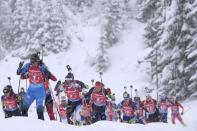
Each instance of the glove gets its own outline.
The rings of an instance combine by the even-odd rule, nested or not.
[[[115,101],[115,95],[111,94],[110,97],[112,101]]]
[[[89,89],[89,85],[85,84],[85,88],[88,89]]]
[[[182,115],[185,113],[182,111],[181,114]]]
[[[4,112],[5,110],[5,106],[3,104],[2,108]]]
[[[24,63],[24,61],[23,61],[19,63],[19,68],[22,68]]]
[[[56,85],[59,85],[57,86],[61,85],[61,81],[59,80]]]

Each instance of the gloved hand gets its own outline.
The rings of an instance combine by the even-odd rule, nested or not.
[[[59,94],[59,92],[58,92],[54,95],[58,96]]]
[[[24,61],[21,61],[19,64],[19,68],[22,68],[24,64]]]
[[[110,97],[112,101],[115,101],[115,95],[113,94],[111,94]]]
[[[181,114],[182,115],[185,113],[182,111]]]
[[[88,89],[89,89],[89,85],[85,84],[85,88]]]
[[[61,85],[61,81],[59,80],[56,85]]]

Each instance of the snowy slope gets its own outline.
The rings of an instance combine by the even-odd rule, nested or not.
[[[137,63],[137,62],[144,55],[143,42],[142,35],[144,31],[144,25],[134,20],[133,20],[129,29],[124,31],[120,43],[109,50],[109,56],[111,60],[111,66],[109,70],[105,72],[103,76],[103,80],[106,86],[112,88],[112,91],[116,93],[117,100],[120,101],[122,98],[123,87],[125,86],[134,85],[134,87],[139,89],[143,88],[147,85],[148,79],[144,70],[142,66],[141,69]],[[97,44],[99,40],[100,34],[99,30],[99,25],[90,24],[88,25],[79,25],[76,27],[71,27],[73,32],[77,35],[73,39],[73,43],[68,52],[63,52],[56,55],[51,55],[47,57],[44,57],[44,61],[51,71],[59,79],[63,81],[66,74],[67,74],[66,65],[70,65],[73,69],[73,71],[75,78],[83,81],[87,84],[91,86],[91,79],[100,80],[99,75],[89,63],[93,60],[96,55],[97,51]],[[4,86],[8,83],[7,77],[11,75],[13,87],[16,93],[18,89],[18,84],[19,78],[16,74],[16,70],[18,66],[19,61],[22,61],[18,58],[13,58],[8,55],[4,59],[0,61],[0,94],[2,94],[2,90]],[[26,87],[26,81],[21,81],[21,86]],[[88,23],[95,23],[98,21],[93,19]],[[55,83],[50,82],[54,87]],[[4,115],[0,115],[1,118]]]
[[[146,81],[145,72],[141,72],[142,68],[138,68],[137,61],[139,57],[143,53],[142,38],[143,31],[144,25],[139,23],[134,20],[131,24],[131,30],[125,31],[120,43],[116,46],[109,50],[109,53],[112,65],[108,71],[104,73],[103,80],[107,87],[111,87],[116,92],[120,91],[124,85],[128,85],[133,84],[137,88],[142,87]],[[73,44],[68,52],[60,53],[56,55],[52,55],[44,58],[44,61],[49,68],[59,79],[63,80],[67,72],[66,67],[68,63],[73,69],[73,73],[75,74],[75,78],[81,80],[90,85],[92,85],[90,81],[92,78],[96,80],[100,80],[98,73],[94,69],[94,68],[89,66],[92,59],[96,56],[97,50],[97,44],[92,43],[98,43],[100,32],[98,31],[99,26],[88,26],[90,27],[82,26],[78,26],[77,28],[73,28],[74,32],[76,31],[76,38],[73,39]],[[0,62],[1,69],[0,70],[0,88],[2,89],[4,85],[8,83],[7,76],[11,76],[13,84],[17,89],[18,81],[18,77],[14,74],[16,74],[16,70],[20,59],[16,58],[12,58],[11,56],[7,56],[5,59]],[[25,80],[22,84],[25,86]]]
[[[0,129],[3,131],[30,131],[63,131],[67,130],[78,131],[99,131],[103,130],[112,131],[124,131],[128,130],[141,131],[187,131],[196,131],[197,129],[197,118],[194,116],[197,116],[197,112],[195,108],[197,104],[197,100],[193,102],[185,103],[184,106],[186,106],[190,105],[191,109],[183,115],[183,118],[187,125],[187,127],[184,127],[178,123],[177,125],[172,125],[170,121],[169,124],[159,123],[153,123],[145,125],[140,125],[136,124],[132,125],[119,123],[114,122],[102,121],[89,126],[85,126],[77,127],[57,122],[45,121],[38,120],[34,118],[24,118],[20,117],[0,120],[1,125]]]

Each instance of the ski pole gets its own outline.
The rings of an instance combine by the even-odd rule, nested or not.
[[[103,73],[101,72],[99,72],[100,78],[102,83],[102,77]]]
[[[58,116],[59,114],[60,122],[61,122],[60,112],[56,101],[55,98],[54,94],[53,94],[51,86],[49,81],[48,80],[49,86],[49,90],[50,90],[53,101],[57,110]],[[57,118],[56,119],[57,121]]]
[[[125,85],[124,88],[125,92],[127,92],[127,87]]]
[[[94,79],[91,80],[92,84],[92,87],[94,87]]]
[[[138,98],[139,94],[138,96],[138,91],[139,90],[135,89],[135,94]]]
[[[45,44],[41,44],[42,50],[42,60],[43,62],[44,53],[44,49],[43,49],[45,46]]]
[[[133,85],[130,85],[131,93],[131,100],[132,98],[132,93]]]
[[[21,78],[19,77],[18,90],[18,94],[20,90],[20,88]]]
[[[147,97],[148,94],[148,87],[145,87],[145,91]]]
[[[26,82],[26,92],[27,90],[27,73],[26,76],[26,80],[25,78]]]
[[[10,86],[12,86],[11,83],[11,77],[8,77],[8,79]]]

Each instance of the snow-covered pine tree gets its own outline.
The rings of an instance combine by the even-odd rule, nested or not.
[[[20,53],[19,51],[19,56],[24,59],[30,58],[28,57],[33,53],[37,52],[41,50],[41,44],[44,44],[42,43],[41,42],[43,34],[42,30],[45,24],[43,19],[42,2],[37,1],[39,2],[35,4],[32,3],[31,6],[31,12],[29,16],[28,23],[29,35],[29,39],[27,41],[25,46],[24,47],[22,52]]]
[[[71,43],[71,39],[69,35],[65,33],[66,28],[65,28],[63,18],[60,16],[62,16],[60,11],[59,13],[59,9],[54,8],[54,6],[51,1],[52,0],[45,0],[45,4],[46,6],[44,10],[44,14],[43,16],[45,24],[43,28],[44,32],[42,39],[42,40],[41,44],[45,44],[46,46],[46,51],[50,51],[56,53],[63,51],[64,51],[69,48],[69,47]]]
[[[11,10],[8,2],[6,1],[0,1],[0,46],[1,54],[0,58],[2,58],[3,53],[2,52],[6,49],[8,49],[10,42],[11,44],[13,40],[11,35],[12,25],[11,17],[12,13],[11,15]]]
[[[122,27],[122,9],[120,4],[121,4],[119,0],[109,0],[109,5],[106,10],[106,14],[104,20],[105,18],[105,23],[103,25],[102,37],[100,37],[106,41],[107,42],[104,42],[106,48],[109,48],[113,46],[118,43],[118,42],[120,38]]]
[[[192,70],[196,70],[196,43],[195,39],[196,35],[196,28],[194,23],[196,23],[196,14],[195,10],[196,4],[194,1],[189,3],[189,1],[181,0],[177,1],[171,0],[166,1],[159,1],[155,4],[157,8],[154,13],[152,19],[149,19],[146,29],[145,42],[148,48],[152,48],[152,50],[149,54],[146,59],[147,61],[151,62],[153,73],[152,71],[152,83],[155,83],[156,79],[156,75],[154,72],[158,72],[159,77],[160,89],[160,93],[168,96],[172,96],[176,95],[180,99],[184,99],[188,97],[196,91],[196,72]],[[155,48],[159,54],[157,54],[158,60],[157,64],[155,64]],[[157,67],[158,71],[154,71],[156,65]],[[190,6],[192,2],[192,7]]]
[[[13,32],[12,36],[14,39],[13,43],[10,43],[9,48],[10,46],[11,50],[16,50],[24,46],[25,44],[26,46],[26,41],[28,40],[26,40],[28,37],[28,20],[30,11],[29,9],[29,5],[27,1],[28,0],[17,0],[16,3],[16,8],[13,13],[12,20],[13,18],[13,24],[14,22],[13,27],[14,25],[13,29],[12,34]],[[17,56],[17,53],[16,54]]]
[[[187,61],[185,71],[188,77],[187,82],[188,89],[189,91],[187,95],[191,95],[193,97],[197,97],[197,92],[196,94],[197,88],[197,1],[190,0],[186,5],[186,9],[185,10],[186,12],[185,27],[187,31],[187,35],[184,36],[187,38],[185,38],[188,42],[188,44],[186,48],[186,56]]]
[[[14,54],[15,56],[19,56],[24,59],[28,58],[31,54],[41,50],[41,45],[45,43],[45,47],[44,49],[45,55],[51,53],[51,52],[56,53],[63,51],[65,51],[69,46],[71,41],[70,37],[66,32],[66,27],[65,29],[66,22],[64,22],[65,18],[63,18],[61,14],[64,12],[60,12],[59,8],[54,8],[56,7],[52,1],[51,0],[35,1],[28,1],[18,0],[16,3],[16,9],[14,12],[13,18],[14,24],[13,35],[14,39],[14,43],[11,44],[12,49],[17,49]]]
[[[136,18],[140,21],[142,22],[146,22],[151,18],[153,17],[154,13],[157,9],[156,3],[160,1],[161,0],[141,0],[139,1],[138,2],[139,5],[138,9],[139,7],[139,12]]]
[[[154,4],[158,7],[157,8],[154,13],[154,17],[149,19],[149,20],[146,27],[145,28],[145,35],[144,33],[145,41],[145,45],[151,50],[145,59],[145,63],[146,62],[150,63],[151,68],[148,68],[147,72],[150,76],[151,80],[151,84],[156,90],[157,84],[157,78],[159,78],[161,71],[161,66],[158,61],[161,56],[161,52],[159,47],[157,44],[158,40],[159,41],[163,31],[163,24],[165,21],[163,17],[163,9],[160,1]]]
[[[165,14],[169,14],[165,16],[165,20],[166,20],[164,24],[165,26],[164,31],[159,42],[158,43],[160,46],[162,54],[160,61],[161,64],[163,64],[162,71],[162,76],[161,83],[162,93],[166,95],[172,96],[175,95],[180,99],[185,99],[187,90],[186,83],[187,79],[184,70],[186,62],[185,52],[187,44],[187,40],[185,38],[185,34],[187,34],[187,31],[183,30],[184,20],[184,12],[185,2],[184,0],[174,1],[172,0],[169,5],[166,5],[165,10]]]
[[[120,38],[121,32],[122,28],[123,30],[123,25],[122,16],[124,12],[125,7],[124,9],[125,4],[121,5],[121,1],[117,0],[108,0],[108,2],[106,5],[105,14],[103,20],[104,18],[104,21],[101,30],[101,41],[99,44],[98,53],[96,59],[95,57],[94,65],[96,69],[96,71],[107,71],[105,70],[109,67],[110,63],[107,53],[107,49],[112,47],[118,43]]]
[[[69,10],[70,8],[74,13],[75,14],[81,12],[83,12],[86,7],[91,7],[94,2],[93,0],[65,0],[64,3],[68,8],[69,6]]]
[[[105,42],[106,42],[103,36],[101,39],[101,42],[99,44],[98,53],[96,58],[95,59],[96,61],[94,63],[95,70],[98,72],[102,72],[106,71],[109,67],[110,66],[110,62],[106,49],[105,44],[106,46]]]

